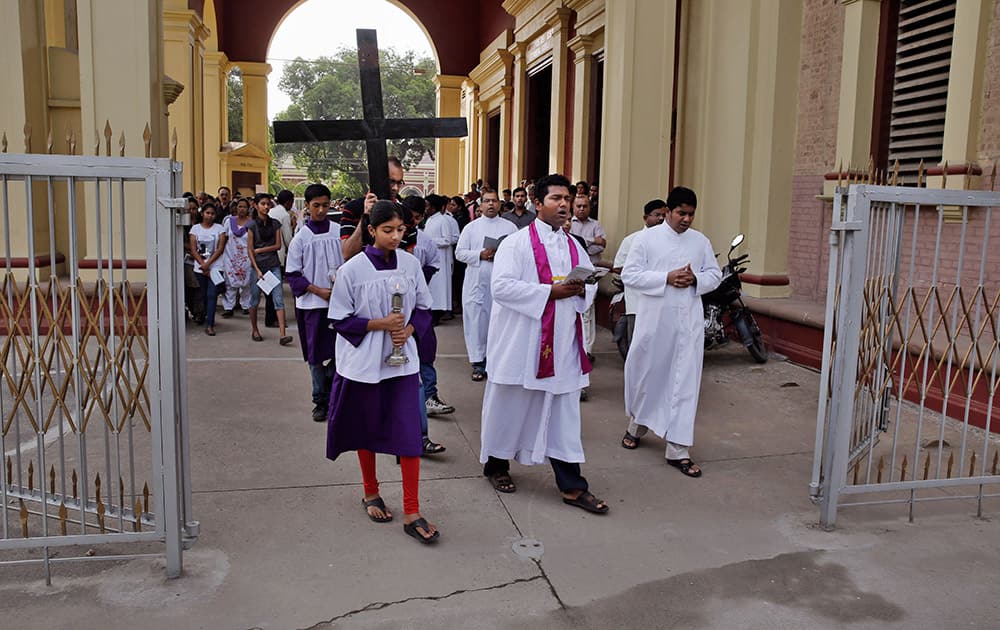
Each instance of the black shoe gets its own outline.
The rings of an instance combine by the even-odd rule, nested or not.
[[[229,310],[224,310],[221,316],[224,318],[232,318],[235,312],[231,309],[227,309]]]
[[[587,356],[590,363],[593,364],[595,363],[596,359],[595,355],[591,353],[587,353]]]
[[[328,409],[324,407],[318,405],[313,407],[312,416],[313,421],[318,422],[327,422]]]
[[[580,392],[580,402],[584,402],[589,400],[589,393],[588,388],[583,388]]]
[[[249,309],[244,308],[243,310],[242,308],[242,314],[245,315],[249,315]]]

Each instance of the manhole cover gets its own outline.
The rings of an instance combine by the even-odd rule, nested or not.
[[[515,554],[521,557],[535,559],[540,558],[544,552],[543,544],[537,540],[529,538],[524,538],[513,542],[512,549]]]

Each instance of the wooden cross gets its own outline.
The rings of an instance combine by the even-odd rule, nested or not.
[[[461,117],[447,118],[420,118],[386,119],[384,113],[376,31],[372,29],[357,29],[358,58],[364,119],[358,120],[274,121],[274,138],[276,143],[364,140],[366,145],[370,189],[381,199],[389,199],[388,158],[386,144],[387,139],[465,137],[468,133],[466,119]]]

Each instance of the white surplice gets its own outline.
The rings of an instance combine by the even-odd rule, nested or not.
[[[694,424],[699,395],[704,347],[704,319],[700,296],[716,288],[722,278],[710,241],[701,233],[691,228],[679,234],[666,223],[644,230],[634,237],[621,277],[626,288],[632,288],[634,297],[635,329],[625,366],[625,407],[627,416],[673,443],[688,446],[693,444]],[[668,272],[689,265],[697,278],[695,287],[677,288],[666,285]]]
[[[452,276],[454,264],[453,248],[460,236],[458,225],[454,218],[446,212],[439,212],[426,219],[424,233],[436,246],[440,255],[441,263],[439,270],[431,279],[429,286],[432,298],[432,310],[452,311]]]
[[[299,272],[309,283],[321,288],[332,288],[338,268],[344,263],[341,247],[341,242],[336,224],[331,223],[329,231],[323,234],[317,234],[307,227],[296,232],[288,246],[285,269],[286,273]],[[328,308],[329,302],[311,292],[307,292],[295,298],[295,304],[298,309],[307,309]]]
[[[398,290],[403,296],[402,314],[408,323],[415,309],[429,309],[430,297],[419,262],[414,256],[402,250],[396,250],[397,269],[377,269],[364,251],[353,257],[340,267],[334,284],[327,316],[333,320],[341,320],[353,316],[370,320],[386,317],[392,312],[392,294]],[[419,361],[415,337],[409,337],[404,346],[404,353],[410,361],[402,366],[387,366],[384,359],[394,350],[390,334],[384,331],[368,331],[357,348],[341,335],[337,335],[335,350],[337,372],[346,379],[366,383],[377,383],[383,380],[418,373]],[[393,284],[398,281],[402,284],[397,287]]]
[[[537,378],[543,312],[549,299],[550,285],[540,283],[527,227],[508,236],[500,246],[495,257],[491,283],[493,304],[490,318],[487,346],[489,373],[483,402],[480,461],[485,463],[490,456],[516,460],[523,464],[540,464],[548,457],[570,462],[584,462],[584,456],[580,431],[579,390],[589,385],[589,376],[582,371],[577,319],[594,299],[597,285],[588,285],[585,295],[555,301],[553,352],[554,376]],[[586,251],[568,234],[537,220],[534,224],[547,255],[554,281],[559,282],[572,268],[569,247],[577,249],[580,266],[593,269]]]
[[[511,222],[500,217],[488,218],[484,216],[469,223],[462,231],[455,250],[455,258],[467,265],[463,284],[462,301],[462,314],[464,338],[470,362],[475,363],[482,361],[486,358],[487,336],[492,300],[490,285],[494,262],[480,259],[486,237],[498,239],[517,232],[517,226]]]

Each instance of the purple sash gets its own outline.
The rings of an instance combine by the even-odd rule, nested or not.
[[[537,378],[545,378],[554,376],[554,360],[553,349],[554,335],[555,301],[550,298],[546,304],[542,317],[542,325]],[[529,226],[529,234],[540,284],[553,284],[553,278],[546,251],[544,246],[541,242],[534,221]],[[591,373],[592,367],[583,345],[583,332],[581,315],[577,313],[575,323],[581,369],[583,374]],[[572,266],[575,268],[579,262],[579,254],[577,249],[567,238]]]

